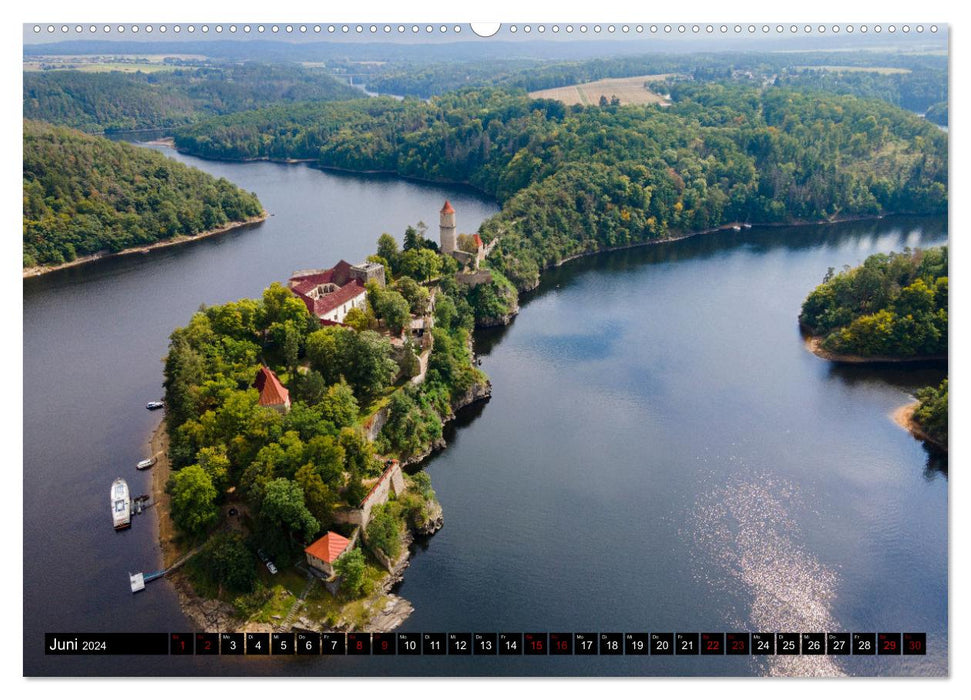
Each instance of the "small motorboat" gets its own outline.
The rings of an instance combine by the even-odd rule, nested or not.
[[[145,407],[149,410],[156,410],[164,408],[164,402],[160,400],[158,401],[152,401],[147,403]]]
[[[153,466],[157,463],[157,457],[151,457],[151,458],[143,460],[137,463],[136,469],[141,470],[147,469]]]

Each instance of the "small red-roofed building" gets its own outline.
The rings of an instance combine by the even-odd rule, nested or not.
[[[304,549],[308,564],[315,569],[324,573],[329,577],[335,574],[333,565],[344,553],[350,549],[351,541],[337,533],[330,531]]]
[[[285,414],[290,408],[289,392],[282,384],[272,370],[263,364],[258,372],[253,385],[260,393],[259,400],[259,405],[275,409]]]

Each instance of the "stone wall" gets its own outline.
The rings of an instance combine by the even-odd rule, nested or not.
[[[387,421],[389,413],[388,407],[386,406],[380,409],[367,419],[363,426],[366,439],[371,442],[374,442],[383,427]]]
[[[429,349],[423,352],[418,356],[419,364],[419,373],[414,377],[410,379],[411,383],[417,386],[424,382],[427,372],[431,351],[430,346]],[[429,332],[428,337],[431,337]]]
[[[365,528],[369,521],[372,508],[377,505],[386,503],[391,492],[398,496],[405,491],[405,483],[399,462],[394,462],[382,475],[361,504],[361,526]]]
[[[402,494],[406,488],[401,465],[396,461],[392,466],[388,467],[371,489],[359,508],[344,508],[336,510],[333,515],[334,521],[338,523],[349,523],[365,528],[369,521],[372,508],[377,505],[387,502],[390,493],[394,493],[396,496]]]

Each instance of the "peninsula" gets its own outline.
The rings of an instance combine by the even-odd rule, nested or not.
[[[419,229],[408,227],[400,250],[394,236],[381,235],[376,253],[361,263],[295,271],[285,286],[274,283],[261,296],[200,310],[185,328],[175,330],[165,362],[166,418],[151,442],[153,454],[163,454],[154,473],[164,565],[190,553],[193,557],[174,578],[184,609],[202,629],[281,629],[295,623],[317,629],[387,630],[396,627],[411,609],[407,602],[388,592],[408,563],[408,547],[413,536],[432,534],[444,521],[427,473],[404,470],[443,446],[442,428],[464,405],[489,397],[491,386],[473,360],[471,332],[478,318],[488,322],[515,312],[507,304],[512,285],[485,265],[487,249],[479,235],[458,233],[455,210],[447,200],[440,212],[439,243],[426,239]]]
[[[142,252],[218,234],[262,221],[267,215],[255,194],[244,192],[223,178],[216,178],[151,150],[39,122],[23,120],[23,276],[31,276],[96,260],[113,254]]]
[[[948,248],[939,248],[869,256],[861,266],[838,273],[830,269],[821,284],[805,299],[799,318],[800,325],[807,336],[807,348],[827,360],[856,363],[909,362],[947,359],[948,319]]]

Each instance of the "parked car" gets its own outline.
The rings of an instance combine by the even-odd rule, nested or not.
[[[257,555],[263,564],[264,563],[268,571],[272,574],[277,574],[278,570],[275,565],[270,559],[266,553],[261,549],[257,549]]]

